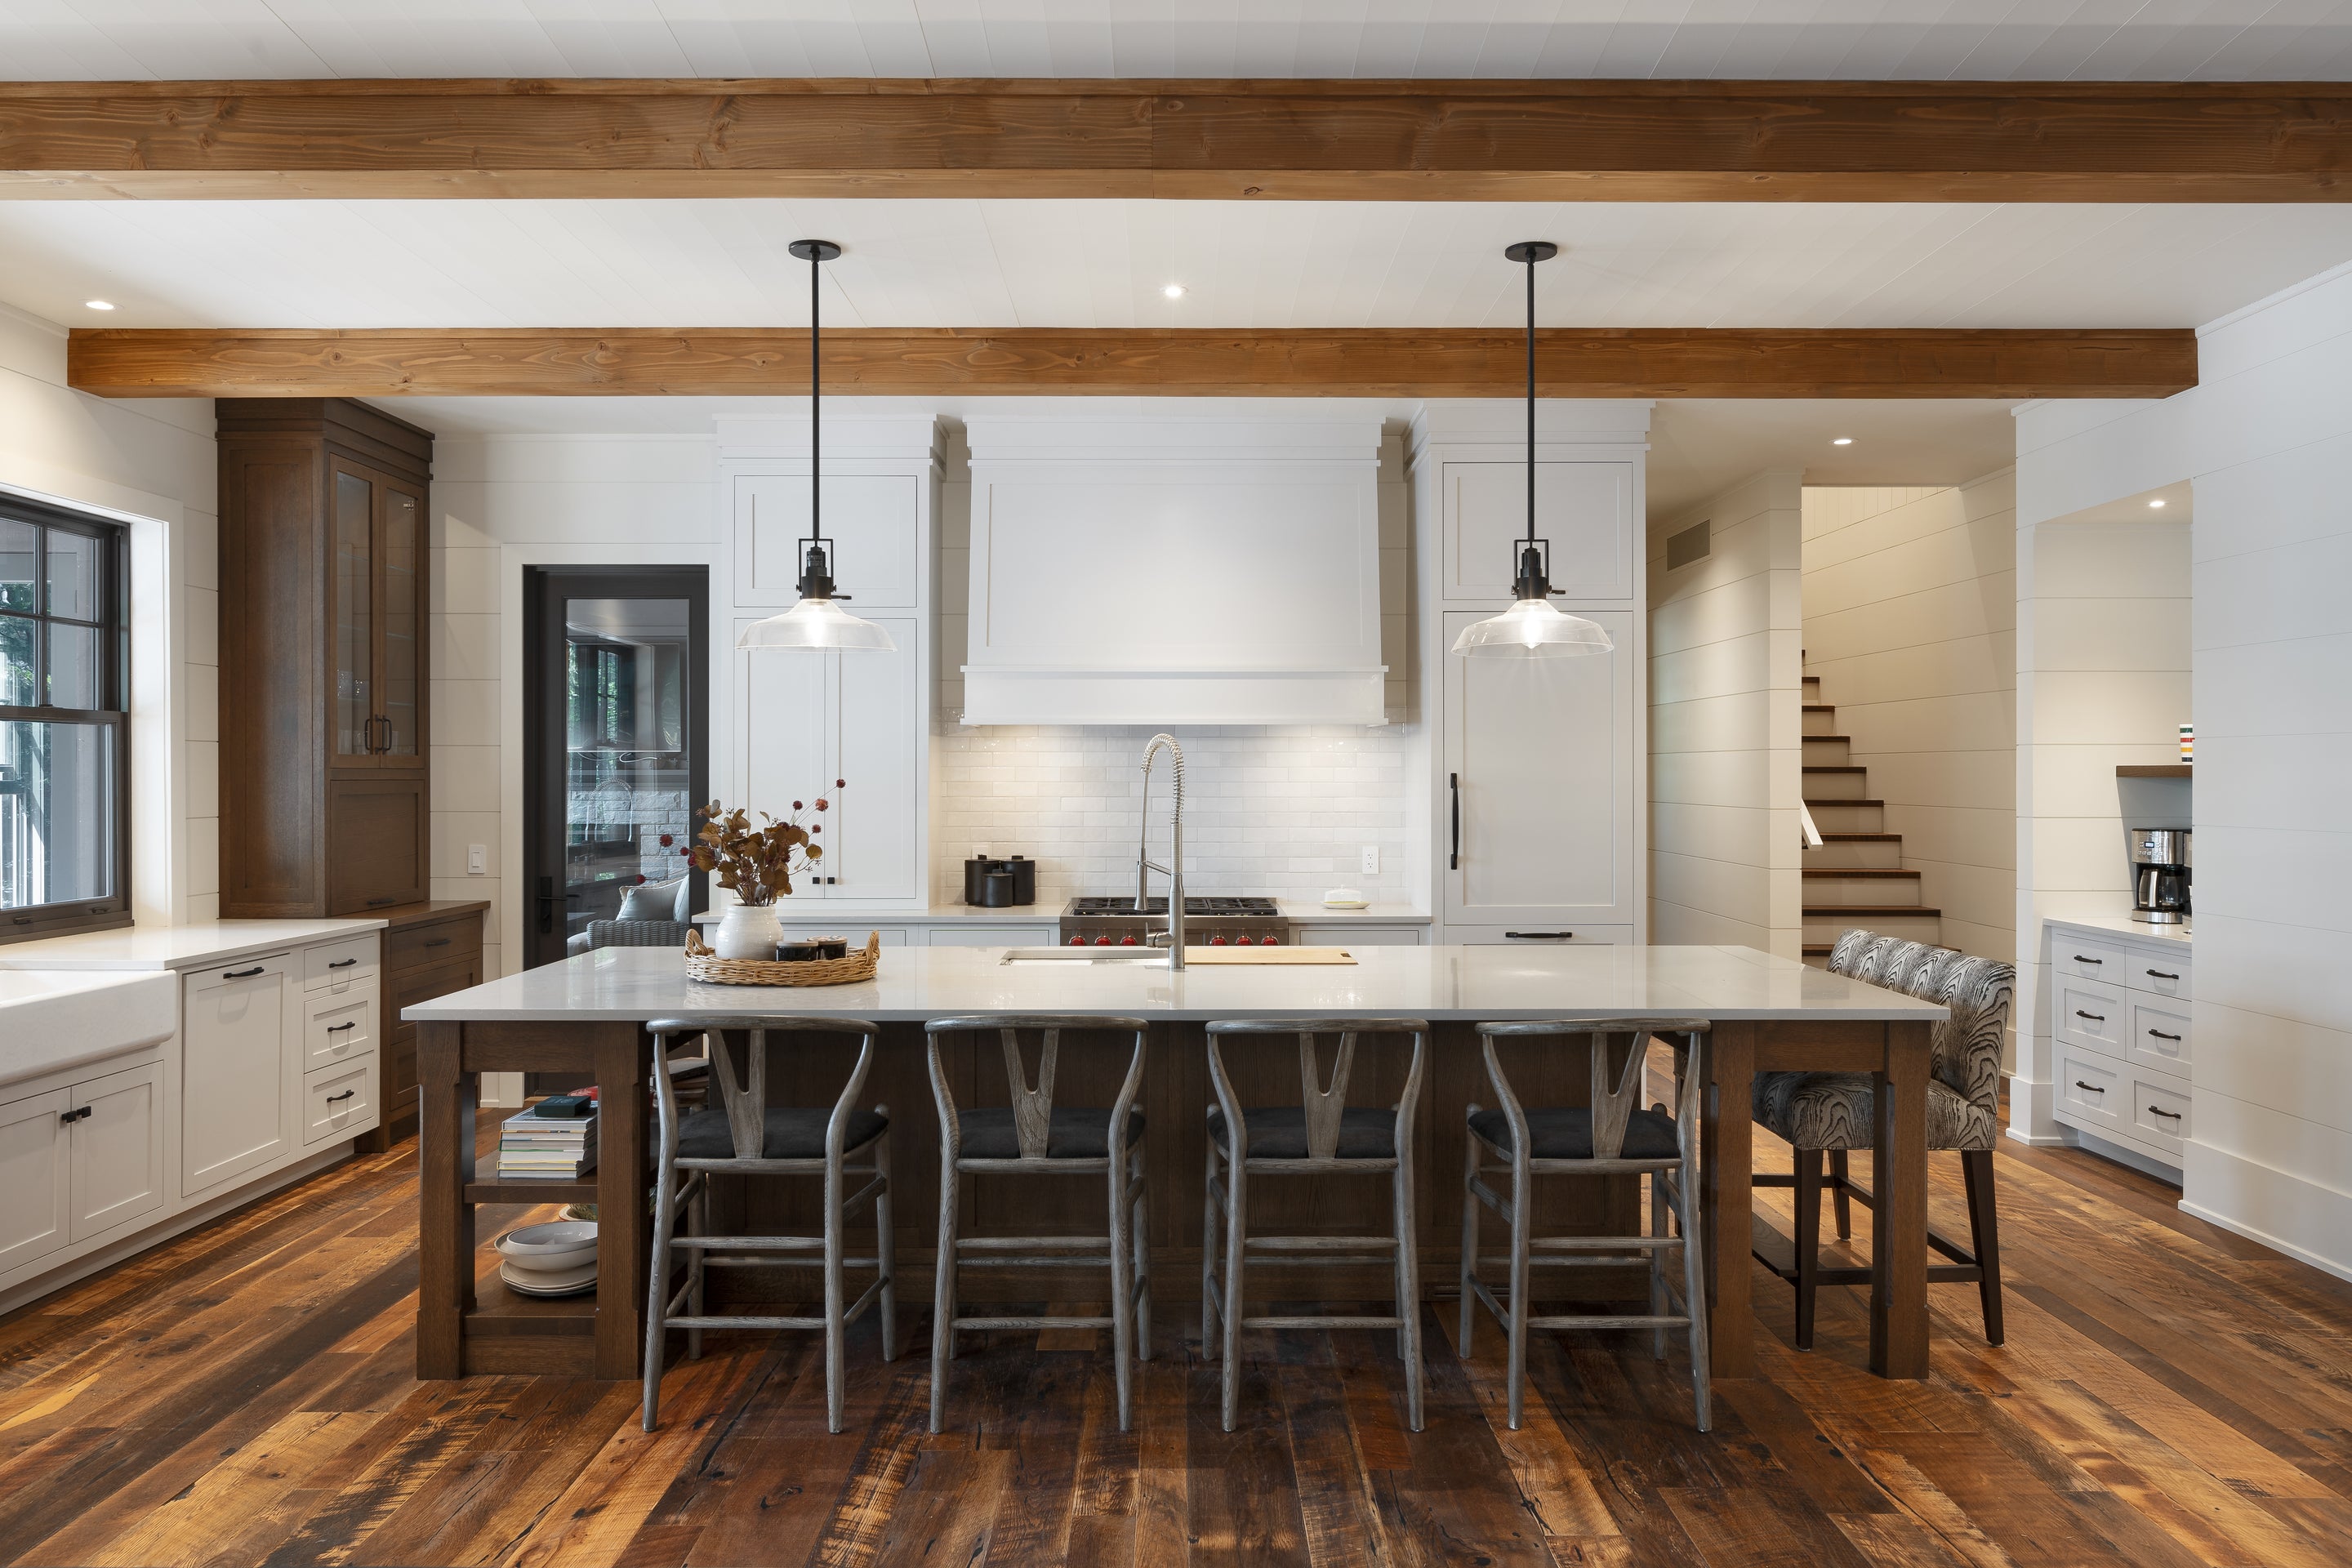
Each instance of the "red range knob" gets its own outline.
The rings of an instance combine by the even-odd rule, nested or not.
[[[1212,937],[1210,945],[1229,945],[1228,938],[1221,933]]]
[[[1129,946],[1137,945],[1137,939],[1130,933],[1121,938],[1119,945]]]
[[[1095,945],[1111,945],[1111,938],[1107,934],[1098,936],[1095,940]]]
[[[1074,935],[1068,941],[1068,945],[1086,945],[1086,940],[1083,936]]]
[[[1271,946],[1279,944],[1279,939],[1276,935],[1268,934],[1261,939],[1261,945]]]

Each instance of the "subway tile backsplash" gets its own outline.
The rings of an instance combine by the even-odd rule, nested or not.
[[[1190,729],[1177,735],[1186,754],[1187,890],[1198,894],[1261,894],[1312,900],[1334,886],[1356,887],[1375,901],[1404,900],[1404,742],[1400,727]],[[983,846],[992,856],[1025,855],[1038,861],[1038,905],[1045,909],[1075,896],[1132,892],[1142,795],[1141,753],[1152,730],[1139,727],[969,727],[944,721],[935,730],[934,898],[950,904],[961,899],[962,860]],[[1168,804],[1167,759],[1154,765],[1152,822],[1155,858],[1164,858]],[[1379,846],[1381,872],[1370,878],[1360,873],[1361,848]]]

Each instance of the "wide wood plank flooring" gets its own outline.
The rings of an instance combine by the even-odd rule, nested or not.
[[[1717,1385],[1718,1430],[1694,1432],[1679,1350],[1660,1364],[1633,1335],[1535,1336],[1526,1428],[1504,1426],[1498,1335],[1485,1322],[1478,1360],[1456,1359],[1452,1307],[1431,1310],[1428,1430],[1405,1430],[1391,1333],[1249,1335],[1242,1430],[1217,1430],[1214,1367],[1193,1353],[1189,1310],[1162,1309],[1133,1434],[1117,1431],[1108,1368],[1090,1332],[989,1336],[956,1363],[951,1434],[926,1433],[927,1354],[883,1363],[870,1317],[852,1342],[849,1431],[825,1432],[822,1365],[813,1336],[712,1336],[714,1354],[670,1373],[662,1432],[637,1430],[633,1387],[530,1377],[419,1384],[412,1367],[414,1144],[350,1163],[0,1321],[0,1561],[32,1563],[1452,1563],[2340,1565],[2352,1560],[2352,1288],[2179,1214],[2168,1188],[2081,1153],[2004,1149],[1999,1168],[2010,1289],[2008,1345],[1982,1344],[1973,1287],[1936,1287],[1934,1377],[1923,1385],[1869,1377],[1860,1293],[1825,1290],[1818,1351],[1789,1350],[1790,1292],[1759,1271],[1765,1377]],[[1932,1211],[1939,1226],[1965,1235],[1955,1161],[1936,1158]],[[929,1318],[918,1303],[905,1316],[919,1342]]]

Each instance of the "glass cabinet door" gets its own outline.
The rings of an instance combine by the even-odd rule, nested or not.
[[[425,631],[425,595],[422,506],[418,496],[387,484],[379,486],[381,514],[377,554],[382,593],[380,618],[381,655],[377,671],[376,749],[385,758],[416,759],[423,744],[423,658],[421,642]]]
[[[336,465],[331,468],[330,710],[334,757],[339,761],[370,758],[376,747],[375,629],[375,599],[373,564],[376,486],[367,478]]]

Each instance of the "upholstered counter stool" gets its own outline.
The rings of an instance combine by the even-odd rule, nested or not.
[[[667,1329],[686,1329],[688,1358],[698,1358],[703,1329],[820,1330],[824,1337],[828,1426],[843,1430],[847,1326],[879,1300],[884,1360],[896,1359],[897,1335],[887,1106],[860,1109],[856,1103],[872,1065],[880,1030],[873,1023],[844,1018],[763,1017],[652,1021],[658,1149],[644,1371],[643,1426],[656,1430]],[[814,1237],[708,1235],[709,1177],[720,1173],[756,1176],[814,1176],[823,1179],[823,1235]],[[848,1037],[860,1041],[855,1066],[831,1110],[768,1106],[766,1080],[767,1037],[795,1034]],[[771,1267],[798,1265],[822,1268],[823,1312],[817,1317],[705,1313],[706,1269],[712,1267]],[[698,1036],[707,1036],[715,1104],[689,1112],[682,1107],[669,1060],[671,1049]],[[870,1202],[878,1233],[876,1257],[845,1257],[845,1222]],[[845,1269],[875,1268],[877,1276],[855,1301],[845,1304]],[[672,1291],[669,1265],[673,1248],[687,1252],[686,1279]]]
[[[1930,1228],[1927,1244],[1947,1261],[1927,1267],[1928,1281],[1977,1283],[1987,1342],[2004,1342],[1993,1153],[1998,1135],[1998,1089],[2004,1035],[2016,984],[2011,964],[1859,930],[1843,933],[1830,957],[1832,972],[1946,1005],[1951,1016],[1933,1027],[1927,1113],[1927,1148],[1960,1154],[1971,1234],[1968,1248]],[[1795,1150],[1791,1175],[1756,1175],[1755,1185],[1794,1187],[1795,1232],[1790,1258],[1757,1255],[1796,1289],[1795,1344],[1812,1348],[1819,1287],[1871,1283],[1872,1270],[1864,1266],[1823,1267],[1820,1256],[1820,1207],[1824,1190],[1832,1197],[1837,1236],[1851,1237],[1851,1201],[1871,1205],[1874,1195],[1852,1179],[1849,1153],[1873,1148],[1876,1118],[1874,1082],[1869,1074],[1780,1072],[1757,1075],[1753,1093],[1753,1118]]]
[[[1137,1103],[1144,1072],[1148,1024],[1136,1016],[1011,1016],[946,1017],[926,1024],[929,1066],[940,1130],[940,1200],[935,1284],[929,1426],[934,1433],[943,1430],[949,1368],[958,1331],[1110,1327],[1113,1332],[1118,1421],[1122,1432],[1132,1426],[1132,1362],[1150,1359],[1149,1266],[1141,1211],[1145,1196],[1145,1116]],[[1106,1182],[1108,1220],[1106,1235],[969,1237],[959,1234],[960,1177],[988,1173],[1103,1177]],[[1110,1276],[1109,1316],[957,1315],[958,1267],[1063,1268],[1089,1263],[1107,1264]],[[1055,1081],[1064,1030],[1114,1031],[1132,1037],[1131,1056],[1122,1086],[1110,1108],[1055,1106]],[[1011,1094],[1010,1107],[961,1109],[955,1102],[940,1055],[941,1037],[968,1032],[999,1037]],[[1024,1059],[1024,1032],[1039,1035],[1038,1066],[1033,1085]]]
[[[1516,1431],[1522,1424],[1527,1334],[1530,1329],[1650,1328],[1656,1357],[1664,1358],[1667,1329],[1687,1331],[1697,1428],[1710,1428],[1710,1383],[1704,1251],[1699,1232],[1696,1173],[1704,1072],[1696,1057],[1711,1027],[1706,1020],[1639,1021],[1533,1020],[1480,1024],[1476,1027],[1496,1108],[1467,1107],[1458,1352],[1466,1360],[1472,1353],[1475,1306],[1483,1302],[1507,1334],[1507,1425]],[[1606,1176],[1647,1175],[1651,1187],[1649,1235],[1538,1237],[1532,1235],[1535,1177],[1547,1175]],[[1651,1310],[1644,1314],[1535,1314],[1529,1271],[1536,1267],[1622,1267],[1631,1262],[1647,1266]],[[1513,1090],[1497,1052],[1497,1043],[1575,1037],[1588,1037],[1591,1084],[1588,1106],[1526,1109]],[[1675,1109],[1640,1109],[1651,1036],[1666,1038],[1677,1053]],[[1506,1297],[1500,1299],[1479,1275],[1481,1205],[1495,1209],[1509,1226]],[[1681,1310],[1676,1312],[1665,1264],[1671,1254],[1681,1263]],[[1627,1045],[1623,1068],[1612,1072],[1610,1052],[1621,1040]],[[1509,1197],[1489,1186],[1486,1175],[1508,1173]]]
[[[1428,1025],[1420,1019],[1219,1019],[1207,1025],[1207,1057],[1216,1104],[1209,1107],[1202,1252],[1202,1354],[1222,1357],[1221,1403],[1223,1429],[1234,1431],[1239,1411],[1238,1335],[1245,1328],[1396,1328],[1406,1372],[1409,1424],[1416,1432],[1423,1426],[1423,1390],[1411,1136],[1424,1074]],[[1253,1176],[1384,1174],[1391,1181],[1393,1232],[1386,1237],[1251,1237],[1247,1228],[1247,1187]],[[1244,1316],[1244,1277],[1248,1266],[1388,1264],[1395,1275],[1396,1310],[1392,1315]],[[1223,1050],[1230,1043],[1285,1035],[1297,1040],[1301,1086],[1299,1103],[1243,1109],[1228,1076]],[[1347,1102],[1358,1039],[1364,1037],[1411,1037],[1412,1047],[1408,1075],[1397,1101],[1386,1107],[1349,1107]],[[1320,1066],[1317,1036],[1338,1036],[1328,1078]]]

